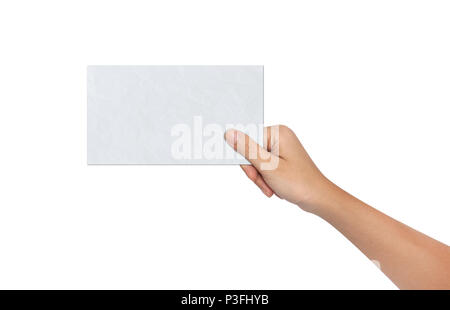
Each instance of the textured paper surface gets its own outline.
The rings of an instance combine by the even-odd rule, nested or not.
[[[193,154],[192,158],[175,159],[171,147],[176,138],[172,134],[173,127],[179,124],[194,125],[194,118],[201,119],[203,125],[216,124],[224,128],[230,124],[254,124],[263,127],[263,66],[89,66],[87,72],[88,120],[88,164],[240,164],[248,162],[240,156],[233,158],[207,158]],[[247,132],[261,144],[262,134],[255,135]],[[192,152],[198,151],[198,142],[193,142]],[[223,140],[223,149],[231,149]]]

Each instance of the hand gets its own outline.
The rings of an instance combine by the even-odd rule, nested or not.
[[[242,132],[233,129],[229,130],[225,133],[225,138],[228,144],[249,161],[252,165],[241,165],[241,167],[249,178],[261,189],[266,196],[271,197],[274,193],[279,197],[287,200],[298,205],[305,210],[312,212],[317,208],[332,186],[332,183],[326,179],[313,162],[292,130],[287,127],[279,124],[278,126],[266,127],[264,131],[264,146],[259,146],[257,143]]]
[[[360,249],[369,259],[374,260],[381,269],[398,287],[408,289],[450,289],[450,247],[423,234],[395,220],[373,208],[344,191],[324,177],[312,161],[296,136],[289,128],[281,125],[265,128],[264,143],[263,148],[243,133],[235,130],[226,131],[225,139],[235,150],[249,160],[251,164],[241,166],[249,178],[269,197],[275,194],[280,197],[298,205],[303,209],[321,217],[332,225]]]

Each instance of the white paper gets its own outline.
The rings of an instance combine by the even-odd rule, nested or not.
[[[220,146],[212,146],[213,156],[208,150],[214,135],[220,128],[222,137],[226,128],[237,124],[254,139],[262,143],[263,107],[263,66],[89,66],[87,72],[88,114],[87,118],[88,148],[88,164],[237,164],[248,163],[245,159],[235,154],[222,138]],[[189,127],[192,131],[190,148],[176,147],[176,143],[187,142],[185,134],[181,140],[179,130]],[[258,126],[258,133],[251,130],[252,126]],[[219,156],[219,147],[223,147],[223,156]],[[178,155],[178,150],[182,150],[182,156]]]

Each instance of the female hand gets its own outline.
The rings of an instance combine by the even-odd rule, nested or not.
[[[313,162],[292,130],[283,125],[278,125],[264,128],[264,146],[262,147],[242,132],[233,129],[226,131],[225,138],[227,143],[248,160],[252,165],[241,165],[241,167],[249,178],[259,187],[266,196],[270,197],[274,194],[295,204],[307,211],[315,211],[319,206],[324,205],[324,197],[326,197],[333,185],[319,170]]]

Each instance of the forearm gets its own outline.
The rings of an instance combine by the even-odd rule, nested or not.
[[[225,137],[229,145],[246,158],[253,166],[243,166],[245,173],[269,197],[274,193],[279,197],[299,205],[304,210],[315,214],[327,221],[343,234],[369,258],[379,264],[381,270],[401,289],[450,289],[450,247],[424,235],[376,210],[342,190],[324,177],[315,165],[292,130],[283,125],[266,128],[264,149],[243,133],[235,130],[228,130]],[[267,161],[277,163],[270,170],[262,167]],[[260,155],[256,158],[249,156],[249,149],[257,150]]]
[[[450,289],[450,247],[431,238],[399,222],[364,203],[334,185],[329,185],[327,197],[316,205],[313,212],[331,224],[364,253],[368,258],[377,262],[384,273],[401,289]]]

